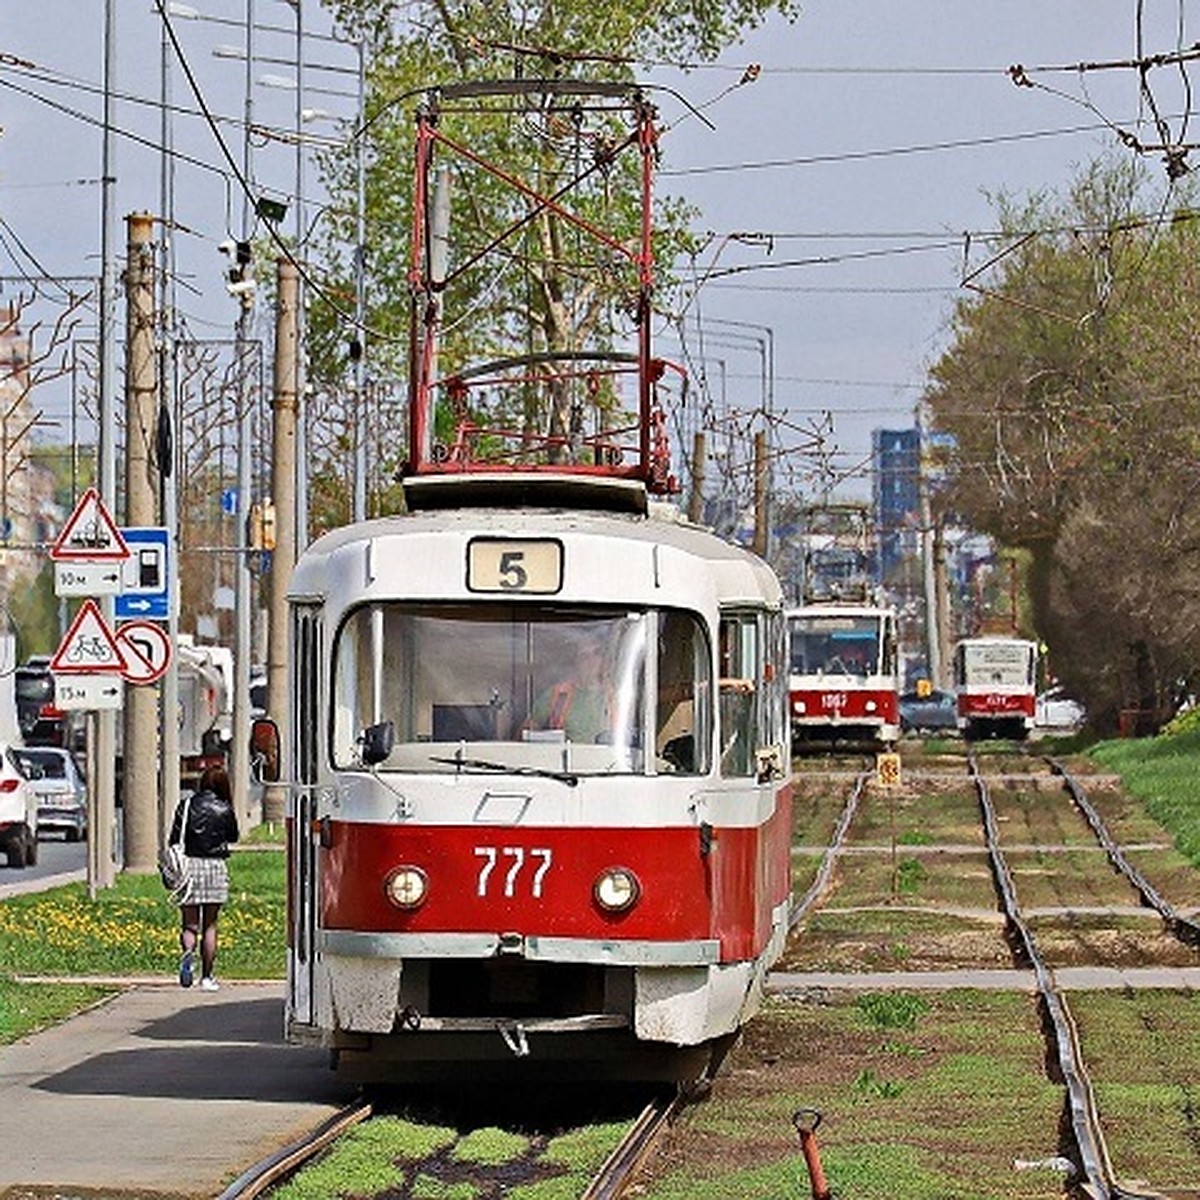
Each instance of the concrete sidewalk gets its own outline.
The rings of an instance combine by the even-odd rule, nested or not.
[[[865,991],[938,990],[964,989],[1036,991],[1036,983],[1033,971],[1013,969],[962,969],[924,972],[871,972],[853,973],[811,972],[799,973],[773,972],[768,976],[767,991],[775,995],[813,989]],[[1163,989],[1200,990],[1200,967],[1154,967],[1142,968],[1064,967],[1052,971],[1059,988],[1067,991],[1129,989]]]
[[[285,1046],[282,1036],[283,983],[224,983],[217,994],[165,986],[136,987],[53,1028],[0,1049],[0,1117],[4,1152],[0,1156],[0,1198],[15,1200],[29,1189],[73,1188],[88,1196],[211,1200],[234,1178],[272,1151],[310,1131],[355,1096],[355,1089],[335,1079],[323,1050]]]

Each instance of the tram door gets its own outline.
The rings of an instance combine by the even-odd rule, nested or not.
[[[289,981],[289,1005],[291,1019],[304,1025],[313,1023],[313,982],[318,883],[316,876],[317,856],[313,829],[317,809],[321,699],[323,683],[323,623],[318,608],[296,608],[293,617],[293,680],[291,736],[294,768],[291,775],[289,858],[291,910]]]

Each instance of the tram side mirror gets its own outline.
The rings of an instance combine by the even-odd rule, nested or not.
[[[367,727],[363,731],[360,739],[362,746],[362,762],[368,766],[374,766],[388,759],[394,745],[395,737],[395,729],[392,721],[383,721]]]
[[[268,783],[278,782],[280,777],[280,740],[278,727],[274,721],[268,718],[258,718],[251,724],[250,744],[252,771],[257,782]]]

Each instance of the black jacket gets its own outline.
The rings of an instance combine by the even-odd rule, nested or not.
[[[208,790],[194,792],[189,800],[181,800],[175,812],[170,839],[172,843],[178,840],[184,805],[188,804],[188,820],[184,849],[186,856],[201,858],[228,858],[229,844],[239,840],[239,828],[232,805]]]

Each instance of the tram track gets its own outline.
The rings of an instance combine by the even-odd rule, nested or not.
[[[962,753],[932,761],[910,755],[902,786],[890,791],[867,775],[857,783],[834,823],[827,805],[822,829],[834,829],[824,850],[815,836],[801,853],[811,860],[821,853],[819,875],[791,911],[797,935],[782,967],[780,994],[797,1004],[824,1004],[839,978],[865,972],[876,989],[894,971],[897,985],[932,969],[951,985],[954,968],[980,971],[981,986],[1003,986],[986,949],[988,925],[994,928],[996,951],[1011,963],[1009,987],[1034,990],[1051,1080],[1062,1089],[1061,1121],[1040,1128],[1055,1137],[1059,1152],[1044,1159],[1015,1155],[1013,1162],[1062,1163],[1074,1195],[1111,1200],[1200,1195],[1200,1189],[1178,1181],[1194,1178],[1200,1147],[1194,1039],[1186,1026],[1194,1007],[1187,982],[1172,983],[1174,967],[1196,966],[1194,914],[1171,903],[1155,884],[1167,883],[1178,897],[1193,892],[1170,860],[1171,849],[1106,778],[1097,804],[1087,795],[1088,780],[1056,760],[1024,751],[1015,756],[985,753],[965,766]],[[963,791],[964,775],[987,794],[987,806]],[[896,890],[896,865],[909,870],[913,888]],[[1160,920],[1165,933],[1148,935],[1145,920]],[[1155,1114],[1169,1135],[1147,1123],[1147,1111]],[[813,969],[820,984],[805,986],[803,979]],[[1115,1010],[1122,1033],[1109,1032]]]
[[[221,1192],[216,1200],[254,1200],[271,1195],[273,1191],[334,1147],[338,1140],[360,1125],[386,1114],[371,1101],[364,1098],[347,1105],[311,1131],[285,1146],[273,1151],[244,1171]],[[581,1200],[620,1200],[653,1150],[658,1140],[688,1101],[688,1093],[682,1089],[662,1089],[651,1097],[581,1192]],[[425,1165],[419,1155],[407,1163],[406,1171],[414,1177],[420,1174]],[[429,1163],[445,1162],[447,1155],[444,1147],[426,1157]],[[551,1134],[526,1130],[531,1142],[547,1142]]]
[[[1150,1200],[1165,1194],[1123,1181],[1114,1169],[1094,1085],[1084,1053],[1079,1025],[1020,905],[1013,875],[1000,844],[998,821],[987,780],[974,755],[968,755],[968,769],[979,802],[991,868],[1004,911],[1007,929],[1019,955],[1033,972],[1047,1036],[1066,1091],[1066,1110],[1077,1159],[1077,1172],[1088,1196],[1100,1200]],[[1060,761],[1047,760],[1114,867],[1143,903],[1155,909],[1174,935],[1194,946],[1197,931],[1195,923],[1181,916],[1125,857],[1081,785]]]
[[[1098,1102],[1088,1063],[1089,1030],[1068,1007],[1066,996],[1055,985],[1055,965],[1039,950],[1036,927],[1028,930],[1028,946],[1019,934],[1014,940],[1034,971],[1040,956],[1048,987],[1044,996],[1039,985],[1038,1006],[1044,1014],[1041,1025],[1057,1081],[1065,1087],[1061,1135],[1068,1127],[1072,1148],[1060,1151],[1075,1169],[1071,1194],[1101,1200],[1128,1200],[1200,1194],[1189,1190],[1156,1191],[1118,1176],[1104,1134],[1103,1104]],[[879,828],[878,809],[873,819],[867,810],[880,799],[879,791],[872,792],[873,775],[861,760],[829,773],[830,783],[836,778],[843,786],[831,789],[811,832],[830,831],[815,878],[803,896],[795,901],[789,913],[794,928],[813,916],[831,892],[837,890],[839,869],[858,875],[865,860],[882,848],[854,840],[855,822],[863,822],[869,830]],[[685,1097],[656,1097],[629,1125],[624,1136],[580,1195],[594,1199],[628,1195],[632,1184],[644,1189],[651,1172],[661,1168],[646,1166],[658,1142],[675,1123]],[[1177,1088],[1184,1106],[1194,1108],[1197,1102],[1185,1067],[1171,1061],[1178,1040],[1170,1019],[1143,994],[1128,990],[1110,1002],[1127,1006],[1129,1029],[1141,1032],[1165,1079]],[[339,1132],[321,1143],[315,1131],[311,1142],[297,1143],[271,1157],[271,1175],[247,1172],[235,1191],[233,1185],[219,1200],[241,1200],[270,1194],[270,1190],[332,1145]],[[1008,789],[1001,793],[1003,803],[1019,804],[1019,789],[1027,783],[1037,791],[1037,804],[1044,807],[1051,791],[1062,794],[1062,814],[1068,813],[1067,778],[1086,796],[1082,785],[1065,770],[1050,775],[1024,762],[996,773],[980,774],[984,789]],[[1008,849],[1029,855],[1035,841],[1019,841],[1001,849],[1000,833],[1014,834],[1017,825],[1006,829],[993,810],[992,831],[997,855]],[[1179,917],[1187,939],[1191,921],[1164,899],[1162,908],[1151,906],[1166,924]],[[1008,872],[1018,917],[1026,919],[1030,911],[1020,905],[1021,875]],[[1200,1155],[1200,1131],[1193,1116],[1186,1118]],[[914,845],[910,852],[935,856],[939,847]],[[981,847],[950,846],[951,850],[980,854]],[[673,1138],[667,1138],[666,1161],[670,1166]],[[1119,840],[1109,832],[1108,839],[1121,855]],[[1052,847],[1042,846],[1039,851],[1057,859]],[[820,850],[820,841],[816,845],[804,853],[814,857]],[[954,773],[945,769],[940,773],[949,784]],[[1092,855],[1100,864],[1106,857],[1092,850]],[[691,1119],[686,1116],[679,1127],[686,1130]],[[1052,813],[1046,820],[1051,825],[1060,819]],[[715,1087],[720,1090],[725,1080],[718,1075]],[[1134,866],[1131,876],[1145,875]],[[1041,1127],[1053,1133],[1053,1122]],[[1071,802],[1084,813],[1073,794]],[[1098,1083],[1104,1085],[1103,1065]],[[1097,811],[1097,820],[1103,829],[1103,819]],[[1071,1144],[1060,1140],[1060,1149]]]

